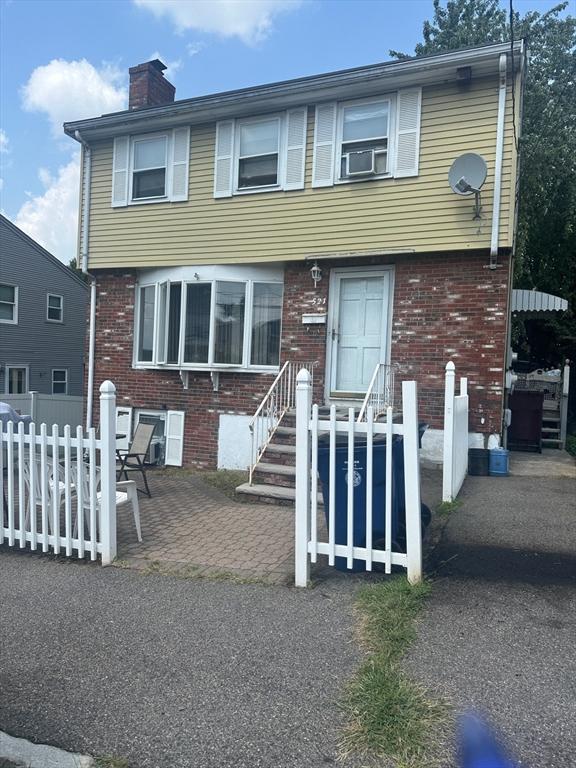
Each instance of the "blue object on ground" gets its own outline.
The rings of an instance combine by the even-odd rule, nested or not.
[[[509,472],[509,451],[503,448],[494,448],[489,451],[489,476],[508,476]]]
[[[385,536],[386,462],[386,437],[382,435],[373,438],[372,519],[372,544],[377,549],[379,540],[382,549]],[[396,551],[405,551],[406,541],[403,437],[395,434],[392,441],[392,542]],[[356,436],[354,446],[354,464],[352,474],[354,507],[353,514],[353,546],[366,547],[366,493],[367,447],[365,436]],[[340,432],[336,437],[335,496],[336,500],[335,519],[335,544],[347,544],[347,505],[349,476],[348,461],[348,436]],[[321,435],[318,444],[318,471],[321,482],[327,527],[329,523],[330,435]],[[352,569],[347,569],[347,558],[335,557],[335,567],[339,570],[357,572],[365,570],[365,560],[354,559]],[[423,528],[430,522],[430,510],[422,504]],[[428,425],[421,423],[419,429],[420,439]]]
[[[516,762],[511,760],[491,729],[483,719],[472,713],[467,713],[460,718],[458,733],[458,741],[459,763],[460,768],[519,768]]]

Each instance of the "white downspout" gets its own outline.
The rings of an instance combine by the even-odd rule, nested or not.
[[[495,258],[498,253],[501,195],[504,133],[506,98],[507,78],[507,54],[501,54],[499,60],[499,93],[497,123],[497,131],[494,188],[492,223],[490,255],[490,267],[495,268]]]
[[[90,211],[91,171],[91,150],[89,146],[82,138],[79,131],[75,131],[75,137],[82,145],[84,154],[83,173],[83,201],[81,215],[81,257],[82,271],[88,275],[88,254]],[[96,281],[92,277],[90,291],[89,338],[88,371],[86,413],[86,430],[90,429],[92,425],[94,379],[95,339],[96,299]]]

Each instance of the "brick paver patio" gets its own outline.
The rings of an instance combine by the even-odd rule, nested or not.
[[[149,568],[153,563],[171,569],[198,567],[193,573],[233,573],[246,578],[260,578],[278,583],[291,581],[294,569],[294,512],[292,507],[234,502],[218,490],[203,482],[200,477],[191,473],[154,471],[148,473],[152,497],[139,496],[143,543],[137,541],[131,510],[128,504],[118,509],[118,558],[135,568]]]

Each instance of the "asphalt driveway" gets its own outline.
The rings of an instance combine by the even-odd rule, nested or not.
[[[353,637],[352,603],[355,579],[338,581],[309,590],[145,576],[126,570],[52,561],[38,556],[0,552],[0,728],[13,735],[95,755],[111,754],[128,758],[131,768],[233,768],[326,766],[336,759],[337,730],[341,719],[337,704],[342,685],[353,672],[359,656]]]
[[[576,765],[576,481],[566,476],[550,476],[550,465],[544,462],[532,468],[529,476],[513,476],[506,478],[468,477],[462,492],[463,507],[451,516],[437,553],[434,589],[419,628],[419,640],[412,650],[407,666],[412,674],[450,700],[458,711],[472,709],[484,713],[501,732],[521,764],[535,768],[565,768]],[[524,457],[512,454],[512,467],[525,461]]]

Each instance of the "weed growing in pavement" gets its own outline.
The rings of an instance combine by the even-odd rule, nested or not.
[[[453,512],[457,511],[462,505],[462,501],[456,499],[452,501],[441,502],[436,508],[435,511],[437,515],[442,517],[446,517],[450,516]]]
[[[425,690],[410,679],[401,667],[401,660],[416,637],[415,621],[430,590],[430,584],[409,585],[404,575],[391,578],[381,583],[363,587],[357,595],[357,608],[361,617],[360,632],[362,643],[368,648],[368,655],[348,687],[343,706],[349,718],[340,744],[344,754],[360,753],[390,757],[399,768],[432,768],[444,728],[448,721],[448,708],[446,704],[431,699]]]

